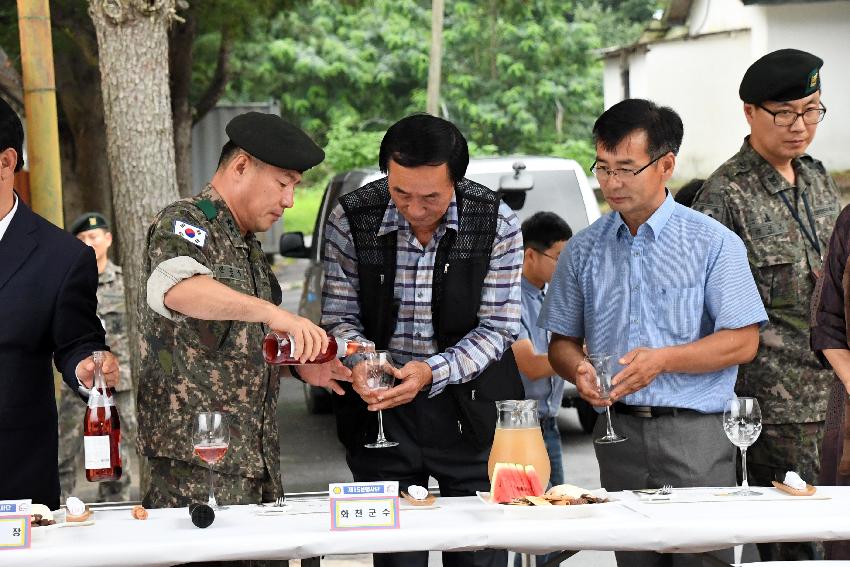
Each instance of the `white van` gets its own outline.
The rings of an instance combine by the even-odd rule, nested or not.
[[[575,234],[599,218],[600,213],[594,193],[584,172],[576,161],[562,158],[534,156],[472,158],[467,169],[466,177],[500,193],[501,197],[514,211],[521,222],[538,211],[551,211],[564,218]],[[330,212],[336,205],[340,196],[382,177],[382,173],[375,169],[359,169],[338,174],[328,183],[316,220],[311,245],[306,247],[302,232],[286,233],[280,238],[280,253],[285,257],[310,258],[299,306],[299,314],[318,323],[321,313],[321,292],[324,274],[322,262],[325,222]],[[588,404],[583,404],[572,386],[568,383],[564,398],[565,405],[577,407],[584,430],[591,429],[597,415]],[[329,394],[322,389],[305,385],[305,392],[308,408],[313,414],[330,411]]]

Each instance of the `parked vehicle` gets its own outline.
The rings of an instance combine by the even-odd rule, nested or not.
[[[521,221],[540,211],[552,211],[564,218],[575,232],[585,228],[599,217],[600,213],[594,193],[583,170],[575,160],[535,156],[514,156],[471,159],[465,176],[500,193],[502,198],[515,212]],[[299,306],[299,314],[318,323],[321,313],[321,293],[324,275],[322,256],[325,243],[325,221],[341,196],[383,176],[377,169],[357,169],[338,174],[328,184],[318,212],[310,246],[305,245],[304,235],[299,232],[284,233],[280,240],[280,254],[287,257],[310,258]],[[568,383],[563,400],[564,407],[576,407],[582,427],[587,431],[591,430],[597,415],[588,404],[580,399],[574,386]],[[305,399],[310,413],[322,413],[330,411],[330,394],[323,389],[305,385]]]

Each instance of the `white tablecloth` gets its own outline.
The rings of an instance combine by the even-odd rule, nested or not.
[[[256,507],[235,506],[217,513],[214,524],[205,530],[192,526],[187,509],[150,510],[148,521],[132,520],[129,510],[97,512],[94,526],[51,529],[28,550],[0,550],[0,565],[68,566],[167,565],[193,561],[245,559],[289,559],[328,555],[420,550],[469,550],[494,547],[530,552],[542,552],[566,549],[625,550],[651,550],[669,552],[697,552],[751,542],[850,539],[850,487],[819,487],[818,495],[831,497],[824,500],[790,499],[786,500],[679,503],[643,503],[630,493],[613,493],[618,502],[593,506],[592,516],[561,520],[550,512],[540,519],[494,507],[474,498],[439,498],[435,509],[402,508],[398,530],[331,532],[329,512],[259,516]]]

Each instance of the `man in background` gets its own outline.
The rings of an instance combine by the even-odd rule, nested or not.
[[[833,374],[823,368],[809,348],[809,314],[815,280],[821,273],[830,235],[839,211],[837,188],[821,163],[805,153],[827,111],[821,101],[820,57],[794,49],[782,49],[763,56],[748,68],[740,85],[739,93],[750,132],[739,151],[707,178],[692,207],[709,215],[735,232],[745,243],[750,266],[772,325],[762,329],[759,351],[754,362],[741,367],[735,393],[758,398],[762,413],[763,431],[747,452],[750,483],[769,487],[772,480],[782,480],[787,471],[795,471],[810,484],[818,482],[819,454]],[[819,559],[821,546],[815,542],[758,544],[762,561]]]
[[[555,486],[565,483],[560,433],[557,418],[564,392],[565,380],[556,374],[548,359],[550,333],[536,324],[542,307],[547,287],[553,276],[558,259],[566,243],[572,236],[572,231],[568,224],[557,214],[549,212],[537,212],[521,224],[524,252],[521,285],[521,297],[522,303],[521,326],[517,341],[511,346],[525,390],[525,398],[536,400],[538,404],[538,417],[550,464],[549,486]],[[545,565],[550,555],[539,555],[537,559],[537,565]],[[518,554],[515,561],[516,567],[521,566],[521,558]]]
[[[526,399],[533,399],[538,401],[538,415],[551,466],[550,485],[564,484],[564,477],[560,433],[557,422],[557,417],[561,404],[564,388],[564,380],[556,374],[548,360],[548,352],[550,333],[538,326],[537,322],[548,285],[552,278],[558,259],[572,232],[567,223],[554,212],[538,212],[523,222],[521,226],[524,250],[521,284],[522,304],[521,327],[517,341],[511,346],[524,386]]]

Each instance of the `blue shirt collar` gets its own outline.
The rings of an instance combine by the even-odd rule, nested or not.
[[[523,294],[526,294],[534,297],[543,296],[546,288],[545,285],[543,289],[539,288],[528,280],[523,274],[521,280],[521,290]]]
[[[378,231],[378,237],[395,231],[410,231],[410,225],[406,218],[401,214],[395,205],[394,201],[390,199],[387,207],[380,227]],[[447,210],[435,235],[444,233],[446,229],[451,229],[457,232],[459,228],[458,209],[456,199],[456,194],[454,191]]]
[[[662,203],[642,226],[647,226],[653,238],[656,238],[661,232],[672,215],[676,205],[673,195],[665,188],[666,197]],[[619,212],[614,213],[616,220],[613,225],[616,236],[628,231],[628,227]]]

